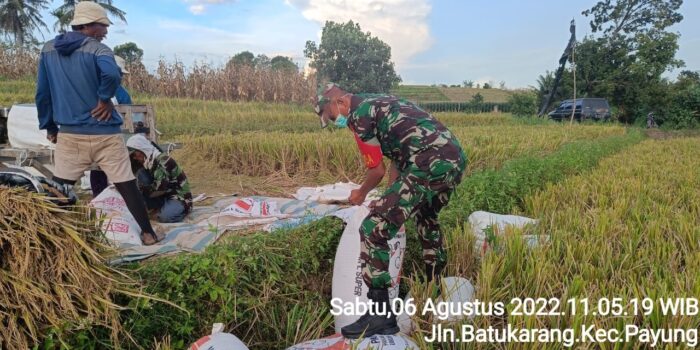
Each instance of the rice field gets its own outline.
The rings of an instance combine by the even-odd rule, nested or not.
[[[235,175],[263,176],[281,173],[289,177],[312,177],[316,174],[334,176],[338,180],[346,180],[361,181],[364,173],[361,160],[354,141],[350,133],[344,130],[331,130],[326,132],[305,133],[261,132],[234,134],[220,134],[179,138],[185,145],[184,153],[197,154],[212,161]],[[576,126],[572,128],[555,125],[525,126],[520,125],[472,126],[470,127],[452,127],[451,130],[459,139],[469,158],[469,171],[497,167],[505,160],[525,154],[534,154],[543,155],[556,149],[565,143],[583,139],[595,139],[624,133],[624,128],[611,126]],[[461,116],[465,120],[470,120],[472,116]]]
[[[483,301],[507,301],[514,297],[586,298],[597,306],[602,297],[623,298],[628,316],[573,314],[567,304],[559,316],[517,316],[509,308],[506,316],[477,316],[470,324],[481,328],[492,326],[563,328],[586,324],[615,329],[628,324],[653,328],[699,328],[699,317],[664,315],[656,308],[648,314],[630,314],[630,299],[700,296],[700,172],[700,138],[675,136],[664,140],[646,139],[641,131],[618,125],[572,125],[514,118],[507,114],[437,113],[437,117],[455,133],[469,157],[468,174],[440,218],[449,252],[448,274],[469,278],[477,288],[476,297]],[[283,349],[296,343],[333,334],[333,317],[328,313],[333,260],[343,225],[338,219],[327,218],[298,228],[273,233],[257,232],[227,236],[200,254],[184,254],[160,258],[129,267],[127,275],[139,284],[143,292],[174,303],[170,304],[128,296],[115,297],[106,291],[99,295],[102,312],[67,332],[64,344],[39,348],[103,348],[119,344],[125,348],[182,349],[211,329],[212,322],[224,322],[227,330],[239,336],[251,349]],[[135,102],[154,105],[164,139],[181,142],[184,147],[173,154],[189,176],[194,192],[288,195],[297,187],[346,180],[361,181],[363,172],[354,140],[347,130],[321,129],[309,104],[217,101],[135,94]],[[541,224],[527,232],[550,236],[549,241],[529,249],[515,230],[508,230],[497,248],[484,254],[474,249],[475,238],[464,219],[475,209],[539,218]],[[423,349],[562,349],[563,344],[477,344],[429,343],[425,340],[434,319],[417,316],[418,331],[411,338]],[[433,290],[420,282],[420,247],[413,225],[408,225],[408,251],[402,290],[409,290],[420,299]],[[31,81],[0,81],[0,103],[31,101],[34,92]],[[572,347],[586,349],[646,349],[649,345],[636,340],[626,344],[580,343]],[[28,332],[28,338],[38,343],[54,335]],[[0,297],[0,316],[4,315],[10,302]],[[49,324],[54,329],[62,329],[52,313]],[[119,326],[130,336],[111,332]],[[119,312],[119,325],[114,324],[114,312]],[[119,284],[109,283],[111,290],[119,289]],[[78,302],[95,302],[81,297]],[[81,315],[82,309],[68,314]]]

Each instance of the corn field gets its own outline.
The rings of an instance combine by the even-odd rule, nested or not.
[[[167,62],[161,58],[154,73],[149,73],[142,64],[129,65],[127,69],[131,73],[124,76],[123,85],[131,91],[156,96],[179,98],[188,98],[204,100],[284,102],[311,103],[316,90],[314,77],[304,77],[303,73],[265,69],[257,69],[247,66],[214,66],[204,63],[195,63],[190,67],[186,67],[181,61]],[[21,51],[0,47],[0,77],[7,79],[34,79],[37,73],[38,53],[34,51]]]
[[[169,63],[161,59],[154,74],[148,73],[143,65],[133,65],[127,68],[131,74],[124,76],[124,86],[135,91],[155,96],[207,100],[240,101],[292,102],[297,103],[311,103],[315,92],[315,81],[313,77],[306,78],[302,73],[264,69],[258,69],[247,66],[235,66],[219,67],[201,63],[195,63],[191,68],[186,68],[182,62]]]
[[[37,76],[38,52],[30,50],[20,50],[8,48],[0,46],[0,77],[7,79],[20,79]]]

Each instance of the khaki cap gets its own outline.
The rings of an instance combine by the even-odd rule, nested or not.
[[[80,1],[75,7],[73,20],[70,23],[71,26],[83,25],[93,23],[98,23],[109,26],[113,23],[108,19],[107,14],[104,8],[100,5],[92,1]]]

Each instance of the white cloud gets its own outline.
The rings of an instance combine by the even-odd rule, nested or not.
[[[184,0],[184,3],[193,4],[189,6],[189,10],[192,14],[196,15],[200,15],[205,13],[208,6],[211,5],[215,5],[229,3],[233,3],[238,0]]]
[[[338,22],[346,22],[350,20],[360,24],[363,31],[369,31],[392,47],[392,59],[399,66],[406,64],[411,57],[428,49],[432,45],[432,40],[427,22],[427,18],[431,10],[428,0],[285,0],[285,3],[300,9],[304,17],[322,25],[328,20]]]
[[[194,14],[197,15],[203,14],[205,10],[205,6],[202,4],[195,4],[197,5],[192,5],[189,7],[189,11]]]

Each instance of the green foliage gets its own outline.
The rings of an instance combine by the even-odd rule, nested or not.
[[[48,0],[25,0],[23,1],[4,1],[0,2],[0,32],[13,38],[15,46],[22,48],[27,41],[31,42],[36,40],[33,34],[34,30],[48,29],[41,17],[40,11],[48,7]]]
[[[133,309],[123,314],[124,325],[141,346],[152,348],[152,341],[170,335],[174,344],[187,345],[208,332],[213,322],[224,322],[227,329],[236,334],[251,348],[283,348],[295,339],[287,338],[308,329],[295,330],[297,322],[306,323],[306,327],[329,326],[332,321],[323,292],[324,287],[312,279],[332,270],[332,263],[343,226],[338,218],[326,218],[299,228],[271,233],[263,232],[242,236],[231,236],[206,249],[203,254],[183,254],[167,259],[160,259],[134,269],[133,273],[143,281],[147,291],[172,302],[188,311],[184,312],[162,303],[131,301]]]
[[[479,105],[483,103],[484,102],[484,98],[480,93],[476,93],[478,94],[473,95],[471,102],[471,103],[475,105]]]
[[[421,102],[418,106],[430,112],[453,112],[476,113],[484,113],[493,112],[496,107],[498,111],[508,113],[511,109],[510,103],[486,103],[484,102],[480,103],[468,102],[464,103],[454,102]]]
[[[394,64],[391,60],[391,48],[385,43],[376,37],[372,37],[369,32],[364,33],[358,24],[351,21],[344,23],[336,23],[328,20],[323,28],[321,42],[318,46],[312,41],[307,41],[304,55],[311,60],[310,66],[317,71],[319,82],[333,81],[348,91],[354,93],[385,93],[401,81],[394,68]]]
[[[228,62],[226,66],[228,68],[238,66],[242,66],[255,67],[255,56],[252,52],[248,51],[242,51],[233,56]]]
[[[440,222],[449,226],[457,226],[465,222],[469,214],[477,210],[481,210],[498,213],[510,213],[523,211],[523,198],[550,183],[558,182],[568,176],[582,173],[594,167],[601,159],[643,139],[641,133],[637,131],[631,131],[625,136],[615,136],[602,140],[581,141],[565,145],[560,150],[549,156],[543,158],[535,157],[524,157],[506,162],[499,170],[486,170],[474,173],[462,181],[458,188],[452,201],[440,214]]]
[[[576,62],[578,90],[577,95],[583,97],[605,97],[618,109],[620,121],[632,123],[636,118],[644,117],[649,109],[658,109],[658,97],[664,94],[663,89],[667,86],[661,76],[668,70],[682,66],[683,62],[676,59],[675,55],[678,48],[677,42],[679,34],[665,31],[670,26],[681,21],[683,17],[678,11],[683,0],[607,0],[598,2],[592,9],[582,12],[587,16],[593,16],[591,27],[594,33],[603,32],[601,37],[586,37],[576,48]]]
[[[520,117],[534,116],[537,112],[538,109],[536,92],[528,90],[529,91],[522,91],[513,93],[509,98],[508,102],[511,107],[510,112],[514,115]]]
[[[471,80],[466,80],[463,82],[463,86],[466,88],[473,88],[474,86],[474,82]]]
[[[687,82],[679,81],[672,89],[671,95],[669,99],[670,103],[666,107],[661,109],[655,116],[657,123],[663,127],[673,129],[696,128],[700,126],[700,84],[695,84],[687,85]]]
[[[485,89],[490,89],[492,88],[491,84],[487,82],[486,84],[485,82],[482,88]]]
[[[114,46],[114,54],[123,58],[130,65],[137,64],[141,63],[142,59],[144,53],[142,49],[138,47],[134,42],[128,42],[121,45]]]
[[[643,119],[650,110],[658,110],[669,103],[669,84],[661,77],[666,71],[683,66],[683,62],[674,58],[678,48],[678,34],[666,31],[668,27],[681,21],[683,17],[678,11],[683,0],[604,0],[599,2],[590,9],[583,12],[584,15],[593,17],[590,23],[593,33],[601,33],[598,37],[588,36],[578,43],[575,50],[577,88],[576,95],[580,97],[605,97],[616,110],[616,116],[623,122],[632,123],[639,118]],[[563,75],[552,103],[573,97],[572,69],[568,69]],[[538,80],[538,104],[541,105],[544,98],[549,92],[553,84],[553,74],[548,72]]]
[[[651,32],[664,29],[681,21],[683,17],[678,11],[684,0],[601,0],[589,10],[583,11],[582,15],[594,17],[590,23],[593,32],[602,32],[606,35],[615,36],[626,36],[647,35]]]
[[[270,62],[271,66],[271,69],[275,70],[290,71],[298,71],[297,65],[288,57],[278,55],[272,58]]]
[[[298,71],[298,67],[296,65],[290,58],[283,56],[276,56],[271,59],[266,54],[260,54],[256,56],[251,51],[243,51],[233,56],[227,63],[225,68],[232,69],[235,67],[248,67],[263,70],[290,71],[294,72]]]

